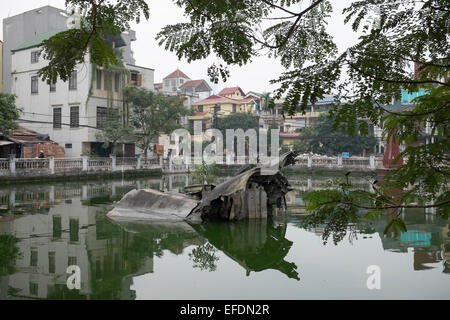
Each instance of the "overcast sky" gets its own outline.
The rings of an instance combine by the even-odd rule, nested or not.
[[[134,56],[138,65],[155,69],[155,82],[161,82],[163,78],[178,67],[192,79],[203,79],[208,80],[207,69],[216,60],[213,56],[207,60],[193,62],[189,63],[185,60],[179,61],[175,54],[165,50],[157,44],[155,37],[159,30],[167,24],[173,24],[185,20],[182,9],[173,4],[171,0],[146,0],[150,7],[150,18],[147,22],[145,18],[139,25],[133,24],[132,28],[136,31],[137,40],[132,45]],[[269,80],[277,78],[283,71],[283,67],[275,60],[264,56],[254,58],[251,63],[243,67],[235,66],[230,67],[231,75],[225,84],[221,82],[213,88],[216,94],[222,87],[240,86],[245,92],[252,91],[260,92],[273,91],[278,85],[270,85]],[[340,50],[344,50],[356,42],[357,36],[348,25],[343,25],[342,9],[350,4],[352,0],[330,0],[335,6],[334,12],[330,20],[329,28],[334,36]],[[43,6],[48,5],[65,9],[65,0],[16,0],[12,1],[0,0],[0,15],[1,19]],[[4,25],[0,24],[0,38],[3,34],[2,29]]]

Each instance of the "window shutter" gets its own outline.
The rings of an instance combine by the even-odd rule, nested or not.
[[[142,85],[142,74],[138,74],[138,81],[137,86],[141,87]]]

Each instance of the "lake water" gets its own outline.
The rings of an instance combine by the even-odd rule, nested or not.
[[[432,212],[421,210],[404,211],[403,216],[409,231],[398,235],[383,236],[386,218],[351,226],[343,239],[335,243],[331,237],[324,243],[324,228],[305,230],[298,225],[305,211],[302,196],[307,190],[318,188],[329,177],[323,176],[288,176],[295,190],[287,196],[289,214],[279,213],[267,221],[259,221],[232,223],[175,224],[126,223],[118,224],[109,220],[106,215],[112,203],[118,200],[127,192],[136,188],[148,188],[177,190],[192,182],[186,174],[160,178],[23,185],[0,187],[0,299],[285,299],[450,299],[450,238],[449,221],[440,219]],[[67,268],[74,265],[80,267],[81,289],[69,290],[66,283],[69,276]],[[368,266],[376,266],[380,272],[380,289],[368,290]],[[355,182],[365,189],[371,185],[362,178],[356,178]]]

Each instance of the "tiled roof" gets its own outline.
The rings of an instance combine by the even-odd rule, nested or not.
[[[230,88],[225,88],[221,91],[220,91],[218,95],[223,95],[232,94],[236,92],[238,90],[240,90],[241,91],[243,95],[245,95],[241,88],[239,87],[232,87]]]
[[[211,96],[207,98],[202,100],[195,103],[195,105],[201,105],[202,103],[207,104],[222,102],[228,101],[240,103],[248,103],[255,100],[252,98],[238,99],[225,97],[220,95],[211,95]]]
[[[178,69],[176,70],[164,78],[164,79],[177,78],[183,78],[190,79],[187,75],[182,72],[182,71]]]
[[[54,30],[43,33],[38,34],[29,39],[16,48],[12,50],[13,52],[27,49],[40,46],[42,43],[44,41],[59,33],[67,30],[67,28],[63,28],[65,29]]]
[[[201,84],[204,80],[191,80],[186,82],[179,88],[192,87],[196,87]]]

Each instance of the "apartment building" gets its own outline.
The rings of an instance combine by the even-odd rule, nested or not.
[[[129,110],[125,110],[122,98],[122,88],[129,84],[153,90],[154,86],[154,69],[135,65],[130,46],[132,41],[136,40],[135,32],[126,32],[121,35],[106,37],[115,50],[120,50],[122,54],[124,67],[107,70],[96,67],[90,63],[89,54],[85,58],[85,62],[77,65],[68,82],[60,80],[50,85],[40,79],[37,72],[49,63],[40,56],[42,42],[65,29],[61,29],[35,35],[12,50],[11,60],[12,70],[11,92],[17,95],[16,105],[22,110],[21,125],[42,134],[48,134],[51,140],[66,148],[66,157],[78,157],[82,154],[95,154],[101,156],[108,156],[111,150],[103,148],[103,141],[98,141],[97,134],[101,131],[103,123],[107,120],[107,108],[113,108],[119,110],[125,118]],[[119,145],[119,153],[123,152],[123,156],[134,156],[135,152],[134,144]]]
[[[3,19],[3,54],[4,58],[2,62],[3,90],[7,93],[12,93],[12,67],[11,62],[12,50],[16,48],[34,36],[56,30],[61,30],[67,26],[67,16],[65,11],[51,6],[45,6],[28,11]]]

